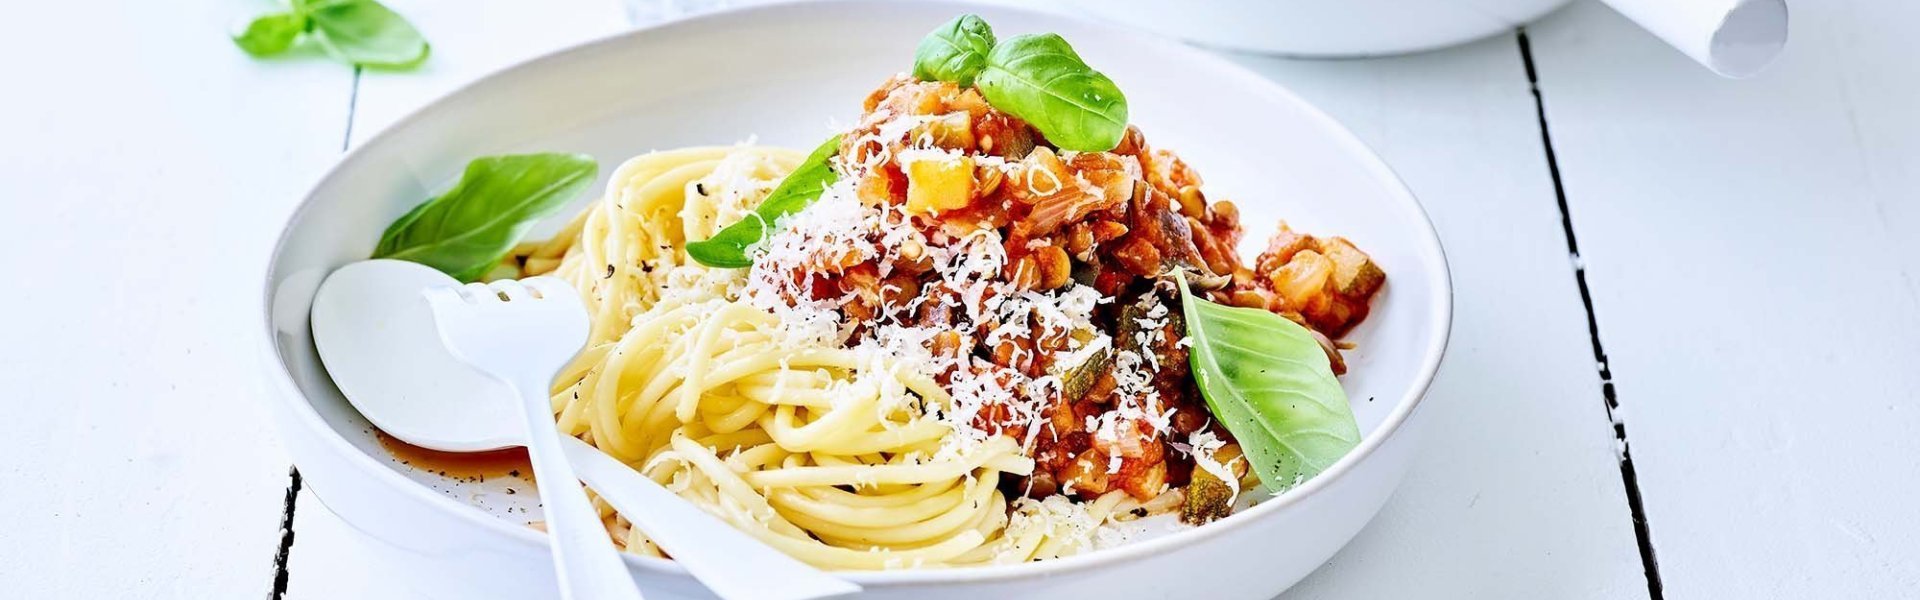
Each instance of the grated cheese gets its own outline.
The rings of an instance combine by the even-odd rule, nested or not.
[[[1013,502],[1009,520],[1003,535],[1010,539],[1022,539],[1038,531],[1044,539],[1055,542],[1061,556],[1080,553],[1095,548],[1096,535],[1105,522],[1090,512],[1091,503],[1076,503],[1061,495],[1053,495],[1041,500],[1022,497]],[[1004,555],[996,558],[996,562],[1023,562],[1031,557]]]
[[[893,364],[929,378],[946,378],[948,403],[925,402],[921,416],[943,422],[952,432],[934,453],[935,460],[961,455],[1004,431],[1017,427],[1026,433],[1021,445],[1029,450],[1064,388],[1059,374],[1081,366],[1100,352],[1113,352],[1117,407],[1088,422],[1088,429],[1107,443],[1138,436],[1121,434],[1127,427],[1169,432],[1172,410],[1163,410],[1152,377],[1159,367],[1153,353],[1114,349],[1120,344],[1091,324],[1095,307],[1109,300],[1087,285],[1074,284],[1054,291],[1019,290],[999,276],[1009,261],[1001,234],[991,226],[965,230],[916,227],[901,206],[872,206],[860,199],[856,183],[890,161],[945,160],[959,153],[931,146],[931,140],[906,140],[913,130],[939,116],[895,115],[883,107],[864,117],[853,146],[872,151],[859,164],[835,160],[842,175],[813,204],[783,220],[763,244],[738,294],[778,318],[777,336],[784,341],[845,347],[861,356],[890,357]],[[883,279],[901,256],[924,256],[934,275],[919,294],[890,306],[885,293],[867,324],[843,323],[842,305],[858,300],[853,294],[813,299],[812,279],[839,271],[842,266],[872,261],[881,266]],[[1030,361],[1034,338],[1064,336],[1067,346],[1048,357],[1053,372],[1035,378],[963,352],[958,356],[934,354],[934,339],[948,331],[989,346],[1016,341],[1016,362]],[[1069,183],[1050,171],[991,157],[977,157],[978,164],[1016,176],[1035,194],[1055,194],[1069,185],[1091,186],[1082,176]],[[1166,308],[1159,305],[1142,320],[1138,347],[1151,348],[1165,324]],[[930,301],[955,309],[951,324],[913,325],[914,317]],[[990,406],[1003,419],[984,423]],[[850,339],[857,325],[866,326],[859,340]],[[1120,468],[1117,452],[1108,466],[1110,472]]]

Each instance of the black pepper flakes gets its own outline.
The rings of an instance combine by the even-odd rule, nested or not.
[[[615,273],[615,266],[609,263],[606,267],[606,274],[603,279],[607,278],[611,278]]]
[[[702,182],[696,182],[695,186],[697,194],[703,197],[707,196],[708,194]]]

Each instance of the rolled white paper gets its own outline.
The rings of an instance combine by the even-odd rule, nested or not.
[[[1784,0],[1601,0],[1704,66],[1725,77],[1742,78],[1756,74],[1776,58],[1786,42],[1788,29],[1788,11]]]

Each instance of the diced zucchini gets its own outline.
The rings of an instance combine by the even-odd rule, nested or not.
[[[1231,502],[1233,498],[1233,491],[1229,485],[1211,473],[1196,467],[1192,472],[1184,503],[1181,508],[1180,520],[1184,523],[1195,525],[1203,524],[1230,515],[1232,511]]]
[[[972,131],[970,114],[963,111],[945,114],[913,128],[910,133],[910,141],[917,145],[928,141],[935,147],[966,152],[974,151],[975,139]]]
[[[1375,290],[1383,283],[1385,276],[1383,271],[1363,252],[1346,239],[1338,237],[1323,239],[1321,245],[1324,255],[1332,261],[1334,265],[1332,280],[1334,290],[1341,295],[1352,296],[1362,296],[1361,300]]]
[[[1111,352],[1106,348],[1095,353],[1079,366],[1070,370],[1062,375],[1062,398],[1070,403],[1083,399],[1103,371],[1107,371],[1111,358]]]

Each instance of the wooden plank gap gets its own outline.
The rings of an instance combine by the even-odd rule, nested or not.
[[[302,479],[296,467],[289,467],[289,483],[285,494],[280,525],[281,538],[273,561],[274,569],[273,583],[270,596],[270,600],[282,600],[288,588],[289,578],[288,564],[295,537],[294,520],[298,497],[302,486]]]
[[[1602,341],[1586,273],[1585,264],[1581,256],[1544,106],[1543,94],[1540,89],[1537,69],[1526,30],[1522,27],[1516,30],[1517,43],[1534,103],[1543,148],[1562,222],[1563,231],[1578,290],[1585,312],[1595,364],[1600,377],[1605,409],[1614,431],[1618,462],[1648,586],[1649,597],[1653,600],[1664,600],[1663,587],[1652,537],[1622,413],[1607,354]]]
[[[351,84],[345,130],[342,140],[341,150],[343,153],[349,149],[353,138],[353,131],[360,84],[362,77],[362,67],[355,66]]]

